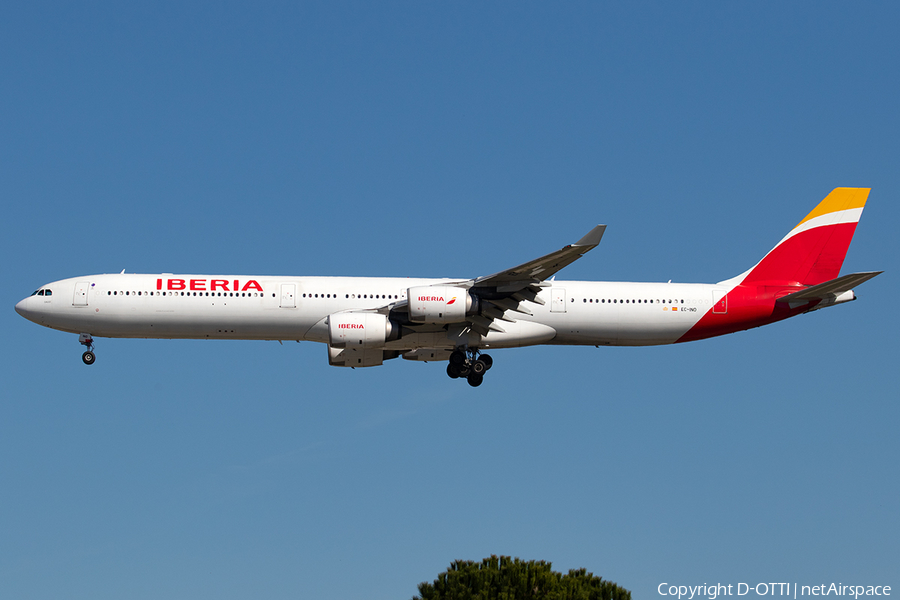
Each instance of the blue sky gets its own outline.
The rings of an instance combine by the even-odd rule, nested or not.
[[[777,581],[900,586],[897,311],[898,132],[898,7],[889,3],[382,3],[148,4],[95,3],[6,4],[0,11],[0,164],[5,323],[0,410],[0,596],[14,598],[409,598],[453,561],[501,554],[552,561],[555,569],[584,568],[633,590],[636,598],[656,597],[657,585]],[[859,301],[760,329],[698,343],[656,348],[532,348],[494,352],[495,367],[478,390],[446,378],[443,365],[391,361],[376,369],[329,368],[324,347],[307,343],[97,340],[97,364],[85,368],[75,336],[41,328],[15,315],[13,304],[45,282],[86,273],[143,272],[471,277],[495,272],[574,242],[598,222],[610,225],[600,247],[560,274],[565,279],[715,282],[747,269],[837,185],[874,188],[842,271],[887,270],[858,290]]]

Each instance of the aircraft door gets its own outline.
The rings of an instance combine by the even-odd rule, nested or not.
[[[87,306],[88,302],[87,294],[90,286],[90,282],[77,282],[75,288],[73,302],[73,306]]]
[[[281,295],[280,308],[296,308],[296,284],[290,283],[281,284]]]
[[[551,312],[566,312],[566,292],[565,288],[552,288],[551,293]]]
[[[713,314],[727,314],[727,299],[726,290],[713,290]]]

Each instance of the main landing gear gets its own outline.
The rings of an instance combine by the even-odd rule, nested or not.
[[[450,356],[447,371],[448,376],[454,379],[459,378],[466,378],[470,386],[475,387],[479,386],[483,381],[484,373],[491,368],[493,361],[489,354],[480,354],[477,349],[456,349]]]
[[[86,347],[86,351],[82,354],[82,360],[86,365],[90,365],[94,363],[96,358],[93,349],[93,341],[91,335],[83,333],[79,337],[79,343]]]

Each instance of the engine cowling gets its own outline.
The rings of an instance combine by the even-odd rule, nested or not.
[[[329,345],[334,348],[372,349],[382,347],[386,341],[399,338],[400,327],[391,322],[385,315],[365,312],[348,312],[329,315],[328,325],[329,335]]]
[[[363,312],[332,313],[328,319],[329,342],[328,349],[329,362],[332,366],[355,367],[381,366],[386,353],[383,349],[385,343],[400,337],[401,328],[382,314]],[[396,352],[391,356],[389,351],[387,358],[397,356]]]
[[[416,361],[433,362],[447,361],[453,351],[452,350],[436,348],[419,348],[419,349],[408,351],[402,354],[403,359]]]
[[[328,346],[328,358],[330,366],[347,367],[353,367],[351,368],[378,366],[382,364],[386,353],[384,350],[376,348],[375,349],[355,348],[350,347],[344,348],[335,348],[332,346]]]
[[[410,320],[416,323],[436,324],[455,323],[464,321],[466,315],[476,313],[478,309],[478,299],[470,294],[466,289],[452,286],[423,286],[409,288],[407,292]]]

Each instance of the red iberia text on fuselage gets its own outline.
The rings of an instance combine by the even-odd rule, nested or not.
[[[189,280],[174,278],[164,280],[159,278],[156,283],[156,289],[161,290],[165,289],[171,291],[189,290],[194,291],[239,291],[243,292],[253,290],[263,292],[262,286],[255,280],[248,280],[241,285],[240,280],[212,279],[189,279]]]

